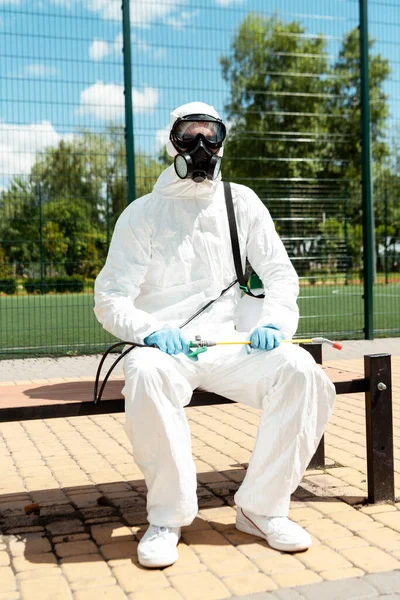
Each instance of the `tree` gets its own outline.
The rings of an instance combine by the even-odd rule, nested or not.
[[[0,197],[0,209],[6,218],[0,223],[0,237],[7,260],[11,263],[38,263],[42,260],[55,272],[71,275],[77,273],[93,278],[105,260],[107,245],[116,220],[127,204],[127,193],[124,137],[122,128],[111,128],[103,135],[85,132],[69,141],[62,140],[57,147],[49,148],[40,154],[27,178],[14,178],[8,190],[3,191]],[[163,167],[160,163],[139,152],[135,157],[137,197],[150,191]]]
[[[326,175],[346,179],[349,183],[349,187],[353,201],[352,216],[360,218],[361,212],[360,193],[361,171],[361,144],[360,113],[361,109],[359,34],[358,27],[347,33],[344,37],[338,57],[333,66],[331,78],[331,95],[328,101],[327,108],[330,115],[328,122],[328,129],[331,135],[330,152],[341,160],[329,164]],[[369,67],[371,128],[371,141],[373,168],[375,174],[379,172],[389,154],[389,149],[385,139],[385,131],[388,114],[388,98],[382,89],[390,73],[389,61],[378,54],[373,54],[374,40],[369,38]]]
[[[266,180],[315,177],[325,168],[326,116],[324,108],[329,90],[325,75],[328,69],[326,43],[322,35],[314,36],[307,35],[304,28],[296,21],[286,23],[277,16],[269,17],[252,13],[245,18],[233,40],[231,55],[220,58],[224,78],[230,86],[230,100],[226,107],[229,124],[229,135],[225,147],[224,173],[237,180],[252,182],[252,186],[262,193]]]
[[[360,79],[358,30],[354,29],[345,35],[336,61],[330,65],[325,40],[322,35],[311,35],[297,21],[285,22],[276,15],[269,17],[253,13],[245,18],[234,36],[231,53],[221,58],[223,75],[230,87],[230,99],[226,106],[229,128],[223,168],[225,177],[245,184],[249,182],[271,211],[277,228],[291,255],[297,258],[296,264],[301,275],[307,272],[307,259],[312,252],[318,254],[322,248],[329,249],[330,256],[342,254],[345,243],[353,265],[359,265],[362,239],[357,228],[361,221]],[[389,152],[384,137],[388,110],[387,97],[383,92],[383,86],[389,74],[389,63],[379,54],[373,53],[374,41],[370,39],[371,136],[375,175],[382,167]],[[321,228],[320,223],[326,219],[328,224]]]

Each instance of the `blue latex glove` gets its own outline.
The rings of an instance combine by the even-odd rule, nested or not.
[[[272,325],[268,325],[266,326],[259,327],[254,330],[249,339],[251,344],[246,346],[247,351],[249,352],[253,349],[267,350],[271,350],[274,348],[279,346],[283,338],[282,334],[278,328]]]
[[[180,328],[165,328],[151,334],[144,339],[144,344],[151,346],[156,345],[160,350],[169,354],[178,354],[182,352],[186,354],[190,353],[189,343],[181,333]]]

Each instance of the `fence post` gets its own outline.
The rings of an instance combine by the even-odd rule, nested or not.
[[[125,119],[126,166],[128,191],[127,204],[131,203],[136,198],[135,182],[135,163],[134,144],[133,121],[132,84],[131,51],[130,20],[130,0],[122,0],[123,39],[124,76]]]
[[[43,203],[42,190],[42,186],[43,185],[39,184],[38,189],[39,211],[39,239],[40,261],[40,277],[41,293],[44,293],[44,281],[45,273],[44,256],[43,233]]]
[[[388,198],[386,182],[385,181],[384,198],[384,254],[385,276],[385,284],[388,285],[389,281],[389,276],[388,278],[389,273],[388,258],[388,243],[387,245],[388,237]]]
[[[362,209],[363,231],[363,262],[364,284],[364,339],[374,339],[373,312],[373,276],[374,270],[373,266],[374,254],[373,208],[372,189],[371,160],[370,127],[369,77],[368,52],[368,0],[359,0],[360,19],[359,30],[360,58],[360,96],[361,142],[362,149],[361,153],[362,167]]]

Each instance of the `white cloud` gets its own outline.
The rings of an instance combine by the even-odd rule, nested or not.
[[[60,135],[49,121],[43,121],[40,123],[35,123],[24,125],[0,122],[0,177],[7,179],[15,175],[25,175],[29,173],[36,159],[39,152],[50,146],[56,146],[63,139],[70,141],[73,136],[72,134]]]
[[[169,138],[170,131],[170,127],[171,126],[167,125],[165,127],[156,131],[155,145],[155,149],[158,153],[166,144]]]
[[[106,56],[114,52],[121,55],[123,48],[123,34],[119,33],[115,38],[114,43],[109,43],[103,40],[94,40],[89,49],[89,54],[92,60],[99,61],[103,59]],[[157,47],[150,44],[146,41],[138,36],[133,32],[131,35],[131,43],[134,48],[149,55],[153,58],[158,60],[164,58],[166,55],[166,49],[163,47]]]
[[[97,118],[103,120],[113,120],[122,118],[124,114],[124,103],[123,86],[114,84],[105,84],[100,80],[81,92],[80,101],[80,106],[79,110],[80,114],[92,114]]]
[[[81,92],[79,114],[90,114],[101,120],[111,121],[123,118],[124,114],[124,89],[122,85],[108,84],[99,81]],[[145,87],[142,92],[136,89],[132,89],[132,94],[133,112],[140,113],[153,111],[158,101],[158,92],[155,88],[149,87]]]
[[[93,40],[89,48],[89,55],[92,60],[97,61],[101,60],[111,52],[112,46],[103,40]]]
[[[166,55],[166,49],[163,47],[158,47],[154,46],[138,36],[134,32],[131,37],[131,44],[137,49],[151,56],[155,59],[163,59]]]
[[[132,89],[132,94],[133,112],[140,113],[153,111],[158,102],[159,95],[157,89],[150,87],[145,87],[142,92],[136,89]]]
[[[200,11],[194,11],[190,12],[186,11],[181,11],[179,14],[168,16],[165,20],[166,23],[172,27],[178,29],[184,29],[192,18],[196,16]]]
[[[116,52],[121,54],[123,50],[123,34],[122,32],[118,34],[117,35],[114,41],[114,48]]]
[[[225,7],[234,4],[239,4],[243,3],[243,0],[216,0],[216,3],[221,6]]]
[[[32,63],[25,66],[23,76],[42,77],[49,75],[53,75],[57,73],[57,70],[53,67],[44,64],[38,63]]]
[[[186,4],[188,0],[131,0],[130,5],[131,24],[140,27],[148,27],[152,22],[164,17],[177,10],[182,6]],[[87,10],[100,15],[103,19],[121,21],[121,0],[50,0],[54,4],[64,6],[68,8],[78,4],[83,5]]]

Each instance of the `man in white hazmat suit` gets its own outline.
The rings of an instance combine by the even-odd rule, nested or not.
[[[333,385],[308,352],[292,344],[280,344],[281,339],[291,339],[298,325],[298,278],[266,208],[254,192],[246,186],[235,184],[231,186],[243,265],[247,258],[263,282],[265,294],[259,319],[252,331],[243,333],[235,330],[234,317],[241,295],[240,287],[235,286],[181,330],[179,326],[209,301],[215,298],[236,278],[223,187],[219,171],[225,129],[215,108],[195,101],[180,107],[171,114],[171,136],[166,148],[176,162],[161,173],[151,193],[137,199],[125,209],[117,221],[106,263],[95,282],[95,314],[105,329],[121,340],[149,345],[149,348],[136,348],[125,357],[125,430],[132,444],[134,459],[143,472],[148,489],[147,502],[149,527],[138,547],[139,562],[146,567],[164,567],[178,560],[177,546],[183,526],[189,525],[197,515],[196,472],[191,452],[190,432],[184,408],[189,404],[194,389],[200,388],[263,410],[255,445],[244,481],[235,496],[238,529],[266,539],[271,547],[290,552],[307,549],[311,543],[309,533],[287,518],[291,493],[295,490],[323,434],[334,404],[335,392]],[[223,340],[250,339],[253,350],[247,353],[244,346],[213,346],[196,361],[188,357],[188,342],[196,335]]]

